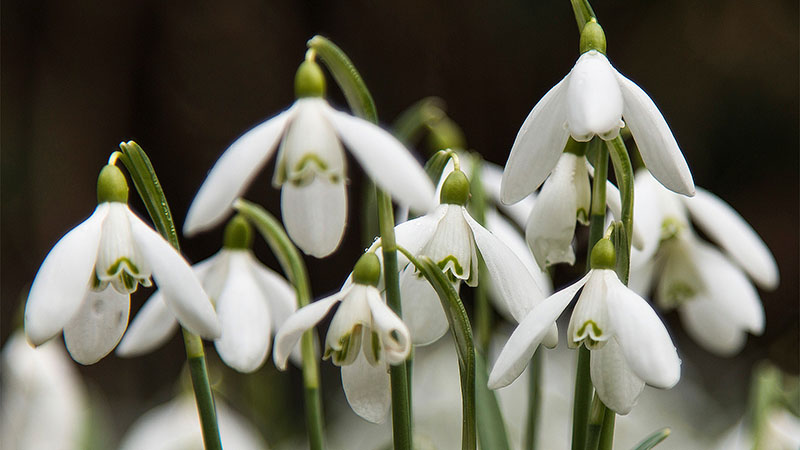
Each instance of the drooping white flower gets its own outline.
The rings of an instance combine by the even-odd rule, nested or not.
[[[69,361],[60,342],[55,339],[37,348],[30,347],[21,331],[17,331],[10,336],[2,349],[2,388],[0,395],[0,448],[18,450],[79,450],[83,448],[81,432],[89,415],[85,389],[75,368]]]
[[[592,350],[590,366],[591,379],[600,398],[606,406],[621,414],[627,414],[633,407],[645,384],[661,388],[671,388],[680,379],[680,361],[671,339],[662,322],[645,300],[621,283],[613,269],[614,260],[613,244],[604,238],[594,248],[592,254],[592,270],[578,282],[550,296],[532,309],[514,332],[495,363],[489,378],[489,388],[496,389],[507,385],[521,374],[552,324],[570,303],[577,292],[583,288],[571,317],[567,333],[569,347],[576,347],[582,343]]]
[[[253,372],[262,366],[271,347],[271,336],[297,308],[296,296],[293,289],[285,279],[259,262],[251,252],[252,234],[250,226],[242,216],[235,216],[226,227],[224,248],[216,254],[192,267],[211,299],[219,317],[221,334],[214,344],[224,363],[241,372]],[[129,328],[117,350],[118,355],[128,357],[146,353],[165,343],[178,328],[178,323],[169,312],[161,292],[157,291],[147,301]]]
[[[304,332],[319,323],[336,304],[340,304],[332,320],[326,336],[324,358],[330,358],[334,364],[342,367],[342,383],[348,401],[354,411],[363,418],[377,424],[384,420],[391,404],[387,364],[399,364],[406,360],[411,350],[411,339],[408,327],[384,302],[377,288],[381,267],[378,257],[370,251],[360,258],[353,271],[352,281],[348,280],[338,293],[305,306],[289,317],[277,333],[273,355],[274,362],[279,369],[284,370],[289,353],[296,346]]]
[[[189,395],[183,395],[144,413],[131,427],[123,437],[118,450],[203,450],[204,446],[201,428],[197,415],[197,409],[194,399]],[[224,448],[236,450],[267,450],[267,446],[257,429],[242,416],[233,410],[217,397],[215,402],[221,442]]]
[[[529,114],[518,133],[510,154],[503,177],[502,196],[504,202],[514,203],[539,187],[556,164],[570,136],[577,141],[586,142],[596,135],[607,141],[616,138],[622,126],[628,125],[647,167],[662,184],[673,191],[692,196],[695,190],[691,174],[677,143],[663,117],[654,103],[641,88],[618,72],[605,57],[604,46],[598,50],[590,47],[582,54],[569,74],[545,94]],[[592,23],[584,27],[583,33],[597,32],[599,25]]]
[[[512,316],[519,322],[530,308],[544,297],[531,274],[525,266],[508,246],[473,219],[465,207],[469,194],[469,182],[463,172],[458,170],[449,174],[445,180],[441,192],[441,204],[429,214],[396,226],[396,242],[414,255],[423,255],[432,259],[444,272],[458,289],[462,280],[472,287],[478,284],[478,261],[479,251],[485,263],[497,296],[505,303]],[[408,324],[415,345],[426,345],[438,339],[448,330],[448,322],[435,291],[413,265],[403,258],[401,263],[400,286],[404,321]],[[555,337],[555,326],[552,331]]]
[[[636,176],[635,220],[641,224],[645,238],[645,245],[641,252],[632,252],[631,288],[644,295],[654,286],[655,298],[659,306],[666,310],[677,308],[688,333],[705,348],[720,355],[736,354],[745,345],[747,332],[761,334],[764,328],[764,311],[757,291],[748,279],[748,275],[763,289],[775,289],[779,280],[777,265],[769,250],[753,229],[726,203],[706,190],[698,188],[696,197],[687,198],[673,194],[658,184],[648,172],[641,170]],[[707,235],[721,246],[727,254],[704,242],[695,234],[689,221],[690,217]]]
[[[282,219],[289,235],[305,253],[318,257],[327,256],[337,248],[343,236],[347,215],[346,178],[346,160],[342,144],[347,147],[377,185],[388,192],[398,201],[421,211],[428,211],[434,205],[433,186],[422,168],[405,147],[390,134],[374,124],[334,109],[322,98],[324,87],[300,98],[287,110],[250,130],[234,142],[223,154],[211,170],[189,209],[184,227],[184,234],[191,235],[218,225],[230,212],[233,201],[241,195],[255,176],[271,157],[280,139],[273,185],[281,188]],[[298,70],[298,79],[306,71],[317,71],[322,84],[324,79],[318,66],[307,60]]]
[[[108,165],[101,171],[98,181],[98,205],[93,214],[59,240],[44,260],[31,287],[25,311],[25,333],[32,344],[40,345],[63,330],[67,347],[74,360],[82,364],[93,364],[110,352],[118,343],[128,325],[129,295],[140,284],[149,286],[151,273],[162,291],[171,313],[191,332],[207,338],[219,336],[219,324],[211,303],[185,260],[171,245],[133,213],[126,204],[128,191],[124,176],[116,166]]]

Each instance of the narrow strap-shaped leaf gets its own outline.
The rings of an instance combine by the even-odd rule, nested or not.
[[[466,311],[457,292],[441,270],[430,258],[423,256],[416,258],[409,252],[401,247],[397,247],[425,277],[437,293],[439,297],[446,315],[455,341],[458,358],[461,382],[462,400],[462,450],[475,450],[477,445],[476,430],[475,384],[476,380],[476,355],[473,340],[472,331]]]
[[[506,429],[496,396],[496,391],[488,389],[488,380],[487,365],[484,356],[479,352],[476,356],[476,394],[477,428],[478,437],[481,449],[493,449],[502,450],[510,448]]]
[[[665,427],[653,433],[649,436],[643,440],[636,446],[631,450],[649,450],[651,449],[666,439],[671,433],[671,428]]]
[[[628,237],[624,225],[620,222],[614,222],[613,238],[617,259],[615,268],[618,275],[623,284],[628,285],[630,266],[630,257],[629,252],[630,246]]]

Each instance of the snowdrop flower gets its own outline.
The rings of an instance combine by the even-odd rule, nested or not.
[[[695,190],[690,171],[666,122],[651,99],[641,88],[618,72],[610,63],[605,55],[605,38],[599,24],[591,22],[584,27],[581,37],[582,54],[569,74],[546,94],[533,109],[524,122],[512,147],[503,177],[502,198],[504,202],[514,203],[539,187],[556,164],[570,136],[577,141],[586,142],[596,135],[605,140],[611,140],[617,137],[622,126],[627,125],[630,129],[647,167],[664,186],[676,192],[691,196]]]
[[[21,331],[16,331],[7,340],[0,355],[2,359],[2,387],[0,407],[0,448],[12,450],[78,450],[84,447],[81,440],[84,422],[88,417],[86,393],[76,369],[69,361],[60,343],[55,339],[37,348],[30,347]]]
[[[670,337],[662,322],[646,301],[622,284],[613,269],[615,258],[613,244],[607,239],[601,239],[592,251],[590,271],[581,280],[549,297],[532,309],[516,329],[498,357],[489,378],[489,387],[495,389],[508,385],[521,374],[552,324],[569,304],[577,291],[583,288],[571,317],[567,333],[569,346],[575,348],[582,343],[592,350],[590,369],[591,378],[598,395],[605,405],[620,414],[627,414],[635,404],[646,383],[658,388],[672,388],[680,379],[680,361]]]
[[[304,332],[319,323],[337,303],[341,303],[330,324],[325,342],[324,359],[330,358],[335,365],[342,367],[342,383],[349,404],[356,413],[368,421],[379,423],[384,421],[390,405],[389,377],[387,364],[399,364],[407,359],[411,348],[410,334],[407,326],[383,301],[377,287],[380,276],[381,266],[379,259],[374,253],[368,252],[361,257],[354,268],[351,281],[346,282],[340,292],[304,307],[288,318],[277,334],[273,358],[278,369],[285,370],[288,354],[294,348]]]
[[[779,283],[778,269],[772,254],[757,234],[730,206],[710,192],[699,187],[695,197],[687,198],[673,194],[662,187],[645,171],[639,171],[636,178],[635,221],[639,222],[644,232],[645,245],[642,252],[632,252],[631,288],[644,295],[655,285],[655,298],[659,306],[666,310],[677,308],[688,334],[708,350],[723,356],[736,354],[745,344],[747,332],[761,334],[764,328],[764,311],[757,291],[748,278],[748,274],[761,288],[774,289]],[[713,240],[720,244],[727,254],[704,242],[694,233],[689,221],[689,216]]]
[[[473,287],[478,284],[478,259],[479,251],[485,262],[495,290],[506,304],[513,317],[519,322],[531,306],[545,297],[525,266],[508,246],[474,220],[464,206],[469,198],[469,182],[462,170],[455,170],[447,176],[442,186],[440,198],[442,203],[431,213],[396,226],[396,243],[415,255],[424,255],[431,258],[445,273],[457,289],[462,281]],[[448,330],[448,323],[436,293],[413,265],[406,263],[399,278],[404,319],[409,326],[415,345],[426,345],[438,339]]]
[[[245,218],[237,215],[226,226],[223,249],[212,257],[193,266],[194,271],[212,300],[219,318],[221,333],[215,344],[218,354],[227,365],[241,372],[253,372],[262,366],[270,349],[272,333],[297,309],[295,292],[286,280],[259,262],[250,250],[252,243],[252,230]],[[165,343],[178,328],[177,322],[169,312],[161,291],[157,291],[148,300],[133,322],[117,350],[118,355],[128,357],[146,353]]]
[[[148,411],[133,424],[122,439],[118,450],[203,450],[204,446],[200,424],[197,418],[197,409],[193,398],[189,395],[183,395],[167,403],[158,406]],[[264,450],[268,448],[256,428],[243,417],[225,404],[220,398],[216,397],[215,402],[221,442],[225,449],[244,450]]]
[[[295,86],[298,99],[289,109],[248,131],[231,145],[212,168],[189,209],[183,231],[188,236],[215,226],[229,214],[233,201],[239,197],[273,153],[280,139],[273,185],[281,188],[281,202],[282,218],[289,235],[305,253],[321,258],[330,254],[338,247],[343,236],[347,214],[345,155],[342,146],[346,146],[378,186],[387,191],[398,201],[421,211],[428,211],[433,205],[433,186],[422,168],[405,147],[386,131],[366,121],[335,110],[324,100],[325,80],[321,70],[315,62],[307,60],[298,69]]]
[[[129,294],[135,291],[138,285],[150,286],[151,273],[159,285],[171,312],[189,331],[207,338],[219,337],[217,317],[205,293],[183,257],[164,239],[134,214],[127,206],[128,188],[123,174],[115,165],[106,165],[98,177],[98,205],[93,214],[59,240],[44,260],[31,287],[25,310],[25,332],[30,342],[38,346],[56,335],[63,329],[66,345],[73,359],[82,364],[93,364],[105,356],[116,346],[128,326]]]

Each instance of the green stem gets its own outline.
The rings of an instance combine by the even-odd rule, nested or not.
[[[159,233],[180,253],[180,247],[170,209],[164,193],[149,157],[137,143],[130,141],[121,143],[119,158],[128,170],[135,187]],[[202,340],[199,336],[183,329],[184,343],[199,415],[205,450],[218,450],[222,449],[213,395],[210,385]]]
[[[439,98],[435,97],[427,97],[412,105],[407,109],[396,119],[392,125],[393,135],[406,145],[410,145],[419,132],[429,127],[434,123],[442,119],[445,114],[443,110],[444,106],[444,102]]]
[[[593,388],[590,376],[590,351],[582,344],[578,350],[578,358],[575,385],[573,412],[572,450],[585,450],[590,405]]]
[[[254,224],[265,239],[281,265],[284,272],[295,287],[299,309],[311,303],[311,289],[306,267],[300,253],[289,238],[279,221],[260,206],[239,198],[233,205],[236,210]],[[306,422],[310,448],[314,450],[320,450],[324,448],[324,422],[320,386],[319,364],[314,349],[314,332],[312,328],[303,333],[301,340],[301,346]]]
[[[538,419],[541,411],[542,395],[541,385],[543,360],[543,352],[540,346],[534,353],[529,369],[529,386],[528,409],[527,429],[525,437],[525,444],[524,449],[533,450],[537,449],[538,431]]]
[[[599,398],[596,393],[593,397],[591,408],[587,437],[587,444],[586,446],[587,450],[597,450],[602,429],[603,421],[607,411],[605,406]]]
[[[614,412],[603,405],[605,412],[603,419],[598,449],[601,450],[612,450],[614,433],[615,421],[616,414]]]
[[[573,10],[578,28],[579,33],[581,32],[585,24],[593,19],[596,20],[596,16],[591,6],[587,0],[570,0],[572,5]]]
[[[634,181],[634,175],[632,165],[626,147],[622,138],[618,136],[614,139],[606,142],[613,166],[621,198],[621,221],[623,222],[627,236],[628,244],[628,253],[630,253],[630,245],[632,241],[633,223]]]

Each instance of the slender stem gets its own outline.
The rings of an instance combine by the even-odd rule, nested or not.
[[[217,421],[214,401],[207,370],[202,340],[199,336],[182,329],[192,384],[200,419],[205,450],[222,450]]]
[[[633,223],[634,182],[634,175],[632,165],[626,147],[622,138],[618,136],[614,140],[606,141],[607,146],[613,165],[620,193],[622,206],[621,217],[627,235],[628,245],[628,253],[630,253],[630,245],[632,241]]]
[[[582,344],[578,350],[577,369],[574,394],[573,417],[572,444],[572,450],[585,450],[590,405],[592,393],[593,389],[590,376],[590,351]]]
[[[616,414],[611,410],[604,406],[606,408],[603,420],[602,427],[598,449],[601,450],[612,450],[613,446],[613,440]]]
[[[586,446],[587,450],[597,450],[600,439],[603,421],[606,413],[606,408],[595,392],[593,398],[591,408],[589,424],[587,435],[587,442]]]
[[[581,32],[584,25],[592,19],[596,20],[596,16],[591,6],[587,0],[570,0],[572,5],[573,10],[578,28],[578,31]]]
[[[541,400],[542,392],[541,387],[543,356],[543,352],[540,346],[534,353],[529,369],[529,389],[527,430],[526,432],[524,449],[533,450],[537,449],[538,429],[538,420],[541,409]]]

